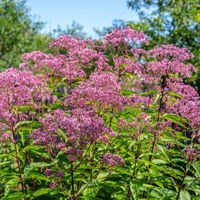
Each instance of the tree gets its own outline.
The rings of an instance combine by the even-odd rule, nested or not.
[[[180,47],[185,47],[191,50],[195,57],[192,62],[198,67],[200,64],[200,28],[199,22],[200,20],[200,8],[198,0],[127,0],[127,6],[137,12],[140,18],[140,22],[132,25],[134,29],[143,29],[148,36],[152,38],[150,46],[158,45],[162,43],[169,43],[174,44]],[[197,77],[200,75],[200,71],[193,76],[192,84],[199,88],[198,90],[200,93],[200,79]]]
[[[108,33],[109,33],[113,30],[117,28],[123,28],[125,26],[130,24],[132,22],[125,22],[124,20],[120,19],[114,19],[111,26],[107,27],[103,27],[103,28],[104,29],[100,30],[96,28],[94,28],[95,33],[101,38]]]
[[[0,3],[0,34],[1,38],[0,43],[0,68],[1,72],[4,68],[13,67],[17,67],[20,62],[19,58],[21,54],[35,50],[45,49],[50,39],[49,35],[43,34],[39,34],[39,30],[41,29],[44,24],[41,22],[33,22],[30,17],[27,7],[25,5],[26,0],[17,0],[19,1],[11,0],[1,0]]]
[[[59,37],[57,36],[63,35],[65,34],[73,37],[78,36],[82,38],[83,39],[90,38],[87,35],[87,33],[83,31],[84,27],[80,24],[75,21],[74,22],[73,20],[71,25],[67,25],[65,29],[62,29],[59,25],[57,28],[53,30],[53,32],[52,36],[55,37]]]

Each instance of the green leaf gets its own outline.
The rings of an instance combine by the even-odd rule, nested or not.
[[[11,161],[4,161],[6,162],[2,162],[1,161],[0,166],[6,165],[11,163]]]
[[[184,123],[182,122],[187,123],[187,120],[176,115],[177,114],[171,114],[167,113],[163,115],[162,118],[165,119],[170,120],[175,123],[181,126],[186,128],[187,127],[183,124]]]
[[[185,145],[180,142],[177,141],[172,139],[167,138],[164,138],[160,140],[166,142],[170,143],[183,147],[185,147]]]
[[[50,188],[41,188],[39,189],[35,192],[33,194],[34,197],[36,197],[44,195],[49,193],[53,190]]]
[[[122,69],[128,65],[126,64],[121,64],[121,66],[120,64],[118,68],[121,69]]]
[[[200,199],[200,195],[193,195],[192,198],[192,200],[199,200]]]
[[[10,157],[10,154],[0,154],[0,158],[9,157]]]
[[[24,168],[24,172],[23,176],[25,177],[29,175],[31,171],[35,169],[35,168],[39,169],[37,168],[42,168],[54,165],[54,163],[46,163],[42,162],[38,162],[36,163],[32,163],[29,165],[28,165]]]
[[[188,191],[181,191],[180,194],[180,198],[178,199],[183,200],[191,200],[191,197]]]
[[[166,94],[170,95],[171,96],[179,97],[180,98],[184,98],[182,96],[174,92],[167,91]]]
[[[1,200],[5,200],[3,199],[8,200],[12,200],[14,199],[19,200],[17,199],[21,200],[25,198],[24,194],[20,191],[14,191],[14,192],[10,194]]]
[[[147,96],[151,94],[157,93],[157,90],[153,90],[146,92],[142,93],[138,93],[138,95],[143,96]]]
[[[127,171],[123,168],[118,167],[114,170],[120,172],[122,174],[124,174],[132,177],[133,175],[129,172]]]
[[[171,73],[168,74],[168,75],[175,78],[179,78],[179,76],[175,74]]]
[[[156,145],[165,157],[169,163],[170,162],[169,155],[168,157],[166,147],[162,146],[163,145],[156,144]]]
[[[31,174],[25,177],[26,176],[23,176],[27,179],[30,178],[31,179],[44,180],[48,182],[49,182],[52,180],[45,175],[39,173],[33,172],[35,173],[31,172]]]
[[[101,187],[95,186],[94,187],[90,187],[85,189],[83,193],[85,197],[86,196],[87,196],[91,198],[91,197],[95,198],[96,195],[100,188]]]
[[[119,92],[125,96],[129,96],[136,93],[136,92],[129,90],[122,90]]]
[[[195,170],[196,171],[199,178],[200,178],[200,164],[196,163],[193,163],[192,166]]]
[[[132,181],[130,184],[130,189],[134,200],[139,200],[139,190],[140,192],[139,185],[138,184],[134,184]]]
[[[22,149],[22,152],[30,151],[35,150],[35,151],[40,150],[46,148],[42,146],[30,145],[29,145],[27,146],[26,147]]]
[[[155,159],[151,161],[153,162],[151,163],[158,164],[166,164],[167,162],[161,159]]]
[[[19,126],[30,124],[33,122],[31,121],[20,121],[22,122],[18,122],[15,127],[16,130]]]
[[[12,179],[8,181],[5,186],[5,190],[4,195],[7,196],[11,189],[19,183],[19,179]]]
[[[141,78],[136,75],[128,72],[127,72],[123,74],[125,75],[123,76],[130,77],[134,77],[134,78],[139,80]]]

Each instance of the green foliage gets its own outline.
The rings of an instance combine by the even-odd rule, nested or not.
[[[87,36],[87,33],[83,31],[84,27],[80,24],[75,21],[73,21],[71,25],[67,25],[63,30],[59,25],[55,30],[54,28],[52,35],[53,37],[57,37],[61,35],[65,35],[63,34],[69,35],[73,37],[78,36],[82,38],[83,39],[89,38],[91,37]]]
[[[37,33],[42,27],[44,23],[38,22],[33,22],[30,17],[27,9],[25,5],[25,0],[14,1],[16,0],[0,0],[0,34],[1,38],[0,43],[0,71],[6,68],[13,67],[17,67],[20,62],[20,58],[21,54],[35,50],[43,50],[43,51],[47,50],[47,46],[50,39],[49,35]]]

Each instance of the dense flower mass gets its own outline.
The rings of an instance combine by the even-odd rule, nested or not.
[[[198,94],[194,88],[181,82],[176,82],[169,84],[169,90],[180,95],[180,98],[177,99],[176,103],[170,106],[169,111],[174,112],[179,115],[186,118],[189,122],[190,126],[196,128],[200,127],[200,98]]]
[[[148,39],[144,34],[143,32],[139,32],[135,30],[134,30],[127,26],[123,29],[116,29],[110,33],[106,35],[105,34],[105,38],[104,43],[106,43],[110,44],[115,47],[119,47],[121,43],[122,44],[127,44],[132,46],[139,42],[144,43],[148,43]]]
[[[178,61],[182,62],[189,59],[194,57],[192,53],[186,48],[180,48],[173,45],[160,45],[162,46],[158,46],[154,47],[154,49],[148,51],[148,55],[151,56],[159,58],[161,60],[165,59],[165,58],[169,60]]]
[[[52,98],[51,95],[51,91],[46,87],[46,83],[42,77],[33,75],[31,72],[23,71],[19,71],[13,68],[9,69],[4,72],[0,73],[0,91],[1,95],[0,102],[0,114],[1,120],[5,120],[7,122],[17,123],[17,121],[25,120],[28,116],[24,113],[20,112],[20,106],[30,105],[36,108],[40,107],[40,102],[43,102]],[[18,110],[19,112],[17,115],[15,111],[13,110]]]
[[[95,72],[90,76],[89,80],[87,80],[81,83],[78,87],[74,89],[71,95],[67,97],[65,102],[70,104],[74,108],[78,107],[82,108],[93,109],[97,108],[102,109],[116,108],[121,110],[128,101],[128,99],[121,94],[119,92],[121,88],[120,84],[118,82],[118,77],[114,74],[110,72]]]
[[[61,36],[55,39],[50,45],[50,47],[53,47],[64,48],[67,52],[72,53],[75,51],[80,50],[86,49],[87,45],[92,45],[93,43],[92,41],[88,41],[82,40],[81,39],[77,37],[76,38],[66,35],[62,35],[64,36]]]
[[[115,135],[112,129],[106,126],[103,121],[102,118],[95,115],[95,111],[75,110],[72,111],[72,115],[67,114],[62,110],[56,110],[51,114],[46,114],[44,118],[38,119],[42,123],[42,127],[41,127],[30,135],[31,138],[34,139],[34,144],[46,146],[48,148],[54,148],[70,155],[70,160],[73,160],[80,156],[82,152],[82,149],[85,149],[85,145],[92,144],[95,142],[99,141],[107,143],[108,139],[108,135]]]
[[[129,27],[113,30],[113,31],[105,36],[103,41],[84,40],[65,35],[59,37],[50,44],[52,55],[37,51],[22,55],[21,60],[20,70],[12,68],[0,73],[0,140],[3,145],[9,146],[10,153],[0,154],[0,169],[3,179],[0,183],[3,187],[0,191],[0,198],[12,200],[15,196],[19,199],[33,198],[52,199],[69,199],[74,200],[78,198],[101,199],[138,199],[179,199],[180,195],[198,195],[199,188],[191,188],[199,177],[199,167],[196,163],[200,158],[199,144],[200,140],[200,96],[192,86],[185,84],[187,79],[195,71],[195,67],[187,61],[193,57],[189,50],[171,45],[161,45],[149,50],[145,50],[148,40],[144,33],[133,30]],[[110,194],[112,189],[119,190],[114,194]],[[108,192],[110,198],[105,197]]]

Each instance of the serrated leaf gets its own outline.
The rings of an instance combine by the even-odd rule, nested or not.
[[[183,200],[191,200],[191,197],[188,191],[181,191],[180,194],[180,198],[178,199]]]
[[[200,178],[200,165],[197,163],[193,163],[192,166],[194,168]]]
[[[19,183],[19,179],[12,179],[8,181],[5,186],[5,190],[4,195],[7,196],[11,189]]]
[[[26,147],[22,149],[22,152],[34,150],[36,151],[39,150],[43,149],[46,147],[33,145],[30,145],[26,146]]]
[[[16,129],[20,126],[30,124],[33,122],[31,121],[20,121],[22,122],[18,122],[15,126],[15,130]]]
[[[139,185],[138,184],[134,184],[132,181],[130,184],[130,189],[134,200],[139,200],[139,193],[140,189],[139,191]]]
[[[44,180],[48,182],[50,182],[51,179],[49,178],[45,175],[39,173],[35,173],[31,172],[32,173],[24,178],[28,178],[26,179],[30,178],[31,179]]]
[[[33,194],[34,198],[35,197],[41,196],[47,194],[53,190],[50,188],[41,188],[39,189],[35,192]]]
[[[119,92],[125,96],[129,96],[136,93],[136,92],[129,90],[122,90]]]
[[[183,124],[184,123],[182,122],[187,123],[187,120],[183,118],[182,118],[175,114],[174,114],[167,113],[163,115],[162,118],[165,119],[170,120],[175,123],[181,126],[186,128],[187,127]]]
[[[160,141],[162,141],[170,143],[183,147],[185,147],[185,145],[180,142],[176,141],[172,139],[166,138],[164,138]]]
[[[138,95],[143,96],[147,96],[151,94],[157,93],[157,90],[153,90],[146,92],[142,93],[138,93]]]
[[[158,164],[166,164],[167,162],[161,159],[155,159],[151,161],[153,162],[151,163]]]
[[[167,151],[165,147],[161,145],[157,144],[156,145],[165,157],[169,163],[170,161],[168,154],[167,156]]]
[[[182,96],[177,93],[168,91],[165,93],[171,96],[179,97],[180,98],[184,98]]]

